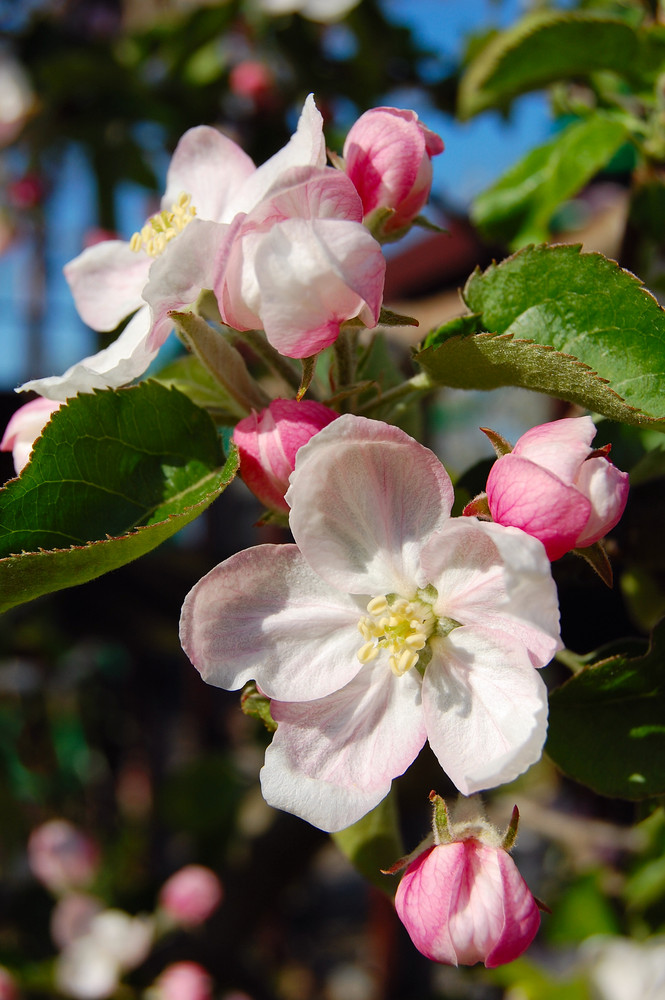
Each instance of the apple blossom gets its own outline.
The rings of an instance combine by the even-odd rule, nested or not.
[[[14,977],[6,967],[0,965],[0,1000],[19,1000],[20,995],[18,986]]]
[[[147,956],[152,945],[154,929],[150,918],[140,916],[134,917],[120,910],[108,909],[93,916],[85,933],[72,941],[63,949],[56,962],[56,984],[61,991],[80,1000],[102,1000],[115,992],[123,973],[140,965]]]
[[[665,936],[661,935],[641,940],[605,935],[597,935],[583,942],[579,951],[583,965],[587,968],[594,996],[601,1000],[662,1000],[665,996]]]
[[[323,404],[310,400],[275,399],[261,413],[254,413],[238,422],[233,433],[233,440],[238,448],[240,463],[240,475],[245,483],[261,502],[271,509],[288,513],[289,509],[284,497],[289,485],[289,476],[294,469],[296,453],[313,435],[337,418],[338,414]]]
[[[207,682],[232,690],[253,679],[272,702],[272,715],[278,725],[260,777],[265,800],[331,832],[348,826],[378,804],[428,740],[443,767],[461,791],[470,792],[512,780],[539,758],[546,733],[547,693],[535,667],[544,666],[560,646],[556,590],[542,545],[519,530],[450,515],[453,497],[451,480],[434,454],[394,426],[347,414],[329,424],[299,450],[287,497],[295,545],[263,545],[237,553],[208,573],[186,597],[181,618],[182,647]]]
[[[204,922],[219,905],[222,899],[222,885],[213,871],[201,865],[192,864],[186,866],[175,873],[164,883],[159,896],[160,905],[173,921],[186,927],[194,927]]]
[[[433,845],[429,846],[410,863],[398,886],[395,901],[397,913],[418,950],[428,958],[449,965],[472,965],[481,961],[490,968],[511,962],[525,951],[531,943],[539,927],[540,917],[538,905],[504,846],[504,838],[483,819],[478,822],[469,821],[438,829],[435,819]]]
[[[191,961],[180,961],[166,967],[146,994],[147,1000],[213,1000],[212,981],[210,974],[198,963]]]
[[[362,206],[354,186],[345,175],[333,169],[296,168],[285,172],[240,224],[229,251],[228,261],[221,280],[213,284],[223,322],[238,330],[263,328],[269,342],[283,355],[298,358],[309,357],[336,341],[343,322],[357,317],[370,329],[379,323],[386,263],[380,246],[362,224]]]
[[[416,112],[388,107],[378,107],[365,112],[350,129],[343,148],[345,170],[360,194],[365,216],[382,209],[390,209],[392,214],[378,225],[380,236],[391,238],[401,234],[413,221],[428,200],[433,175],[431,159],[445,150],[440,137],[420,122]]]
[[[589,416],[558,420],[532,428],[519,439],[512,451],[499,457],[491,468],[487,483],[487,501],[494,522],[517,527],[542,541],[551,560],[556,560],[573,548],[582,548],[596,542],[617,524],[625,508],[629,487],[629,477],[610,462],[603,450],[595,453],[590,445],[597,430]]]
[[[29,865],[36,878],[49,889],[56,893],[73,888],[82,887],[90,883],[97,873],[99,862],[99,848],[95,841],[64,819],[53,819],[34,829],[30,835],[27,848]]]
[[[134,316],[119,338],[108,348],[76,364],[60,376],[32,380],[19,388],[32,389],[49,398],[63,400],[77,393],[105,387],[116,388],[143,374],[172,328],[167,312],[193,304],[201,290],[218,283],[235,231],[231,223],[258,203],[284,171],[294,166],[325,166],[325,147],[321,117],[310,94],[305,104],[296,130],[286,146],[257,169],[250,158],[235,142],[209,126],[192,127],[179,141],[170,164],[160,212],[151,217],[131,241],[107,240],[87,248],[64,268],[80,317],[95,330],[111,331],[132,312]],[[153,282],[147,308],[144,296],[150,276]]]
[[[23,405],[13,414],[8,423],[0,444],[0,451],[12,451],[15,470],[18,476],[27,463],[34,443],[53,413],[60,407],[61,403],[40,397]]]

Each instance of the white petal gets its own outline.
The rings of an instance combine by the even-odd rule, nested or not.
[[[551,573],[551,567],[542,543],[518,529],[469,518],[452,518],[423,551],[422,561],[429,580],[438,590],[435,612],[466,625],[478,625],[504,631],[520,640],[530,652],[533,666],[545,666],[560,647],[558,595]]]
[[[441,765],[460,791],[466,795],[511,781],[540,758],[547,730],[547,692],[540,675],[530,664],[528,656],[521,643],[504,634],[476,627],[461,627],[452,631],[447,638],[433,641],[434,655],[426,670],[423,686],[423,705],[429,742]]]
[[[220,221],[225,220],[228,206],[243,184],[256,170],[253,161],[235,142],[215,129],[208,126],[199,126],[189,130],[181,137],[175,150],[168,170],[166,191],[162,199],[162,209],[169,210],[182,193],[190,194],[198,217],[205,220]]]
[[[278,726],[261,775],[263,795],[270,804],[294,813],[327,831],[342,829],[363,816],[388,793],[393,778],[404,772],[418,754],[426,739],[420,694],[421,678],[415,670],[397,679],[383,658],[368,665],[344,688],[325,698],[303,704],[272,702],[272,714]]]
[[[361,668],[356,653],[363,641],[357,627],[360,614],[359,604],[322,581],[307,565],[294,545],[263,545],[241,551],[216,567],[195,586],[185,599],[181,619],[181,642],[186,653],[207,682],[232,691],[253,678],[269,697],[285,700],[311,701],[343,687]]]
[[[69,284],[79,314],[85,323],[96,331],[113,331],[119,323],[143,304],[141,296],[153,259],[143,251],[135,252],[130,249],[129,243],[117,240],[102,242],[88,248],[64,267],[64,274]]]
[[[291,507],[290,526],[302,553],[318,574],[342,591],[374,595],[396,592],[408,597],[427,582],[420,568],[420,554],[430,535],[447,522],[454,494],[448,474],[434,454],[394,426],[352,415],[343,415],[312,438],[297,454],[296,466],[286,498]]]
[[[263,198],[282,172],[292,167],[305,166],[324,167],[326,162],[326,151],[322,117],[316,106],[311,93],[305,102],[296,131],[285,146],[259,167],[246,181],[228,206],[224,221],[229,221],[233,214],[240,212],[248,212]]]
[[[156,350],[165,340],[173,326],[169,312],[183,309],[194,303],[203,289],[214,289],[224,271],[235,233],[241,222],[240,216],[233,226],[197,219],[192,220],[183,232],[170,242],[162,255],[155,260],[142,296],[150,306],[152,315],[152,328],[149,343]]]
[[[51,400],[63,401],[81,392],[90,392],[96,389],[117,388],[131,382],[145,372],[158,352],[148,348],[148,338],[150,327],[150,316],[148,307],[144,305],[134,316],[120,335],[109,347],[73,365],[61,376],[51,376],[26,382],[17,391],[34,391]]]

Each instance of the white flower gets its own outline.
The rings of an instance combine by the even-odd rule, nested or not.
[[[287,499],[295,545],[261,546],[240,552],[211,571],[186,597],[180,635],[185,650],[206,681],[233,690],[253,678],[270,699],[277,728],[262,771],[263,794],[270,804],[294,813],[327,831],[342,829],[372,809],[388,793],[391,781],[412,763],[426,739],[456,786],[466,794],[512,780],[540,757],[546,731],[547,696],[536,668],[546,664],[559,646],[557,593],[543,545],[519,530],[449,515],[454,494],[448,475],[433,454],[394,426],[346,414],[318,433],[298,453]]]
[[[152,943],[154,930],[152,921],[147,917],[132,917],[120,910],[109,909],[93,916],[85,933],[68,944],[59,956],[56,966],[56,982],[61,991],[80,1000],[99,1000],[114,993],[123,972],[136,967],[147,957]]]

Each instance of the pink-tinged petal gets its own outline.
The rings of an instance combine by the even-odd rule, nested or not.
[[[538,906],[511,857],[503,851],[498,851],[497,858],[503,885],[503,894],[505,902],[505,923],[501,937],[487,956],[485,962],[486,968],[494,968],[512,961],[521,955],[531,943],[536,934],[540,924],[540,912]]]
[[[514,959],[528,947],[537,931],[540,920],[537,905],[512,860],[502,849],[485,845],[474,839],[434,846],[417,857],[407,870],[398,887],[395,902],[397,912],[417,948],[429,959],[451,965],[472,965],[483,960],[487,967],[494,967]]]
[[[352,127],[347,137],[343,151],[347,173],[360,193],[366,213],[381,205],[397,206],[410,192],[414,185],[423,158],[426,154],[425,138],[417,123],[417,116],[413,111],[385,108],[374,108],[362,115]]]
[[[488,504],[494,521],[504,525],[514,526],[539,539],[544,545],[550,560],[555,560],[574,547],[589,518],[591,510],[591,503],[575,486],[566,484],[556,474],[513,452],[497,460],[491,468],[487,483]]]
[[[323,132],[323,120],[315,104],[313,96],[310,94],[305,102],[296,131],[285,146],[264,163],[245,181],[228,206],[226,219],[230,218],[231,213],[248,212],[264,197],[283,172],[293,167],[307,166],[324,167],[326,163],[326,150]]]
[[[362,204],[354,185],[344,173],[329,167],[321,168],[304,166],[292,168],[281,174],[262,200],[247,217],[246,224],[248,228],[265,230],[277,222],[292,218],[325,218],[361,222],[363,218]]]
[[[240,217],[231,225],[196,219],[192,220],[181,234],[169,243],[165,250],[154,262],[142,297],[151,307],[152,323],[149,346],[156,350],[163,344],[173,327],[169,312],[183,309],[194,303],[203,289],[212,289],[220,282],[226,266],[235,235],[242,221]]]
[[[61,376],[51,376],[26,382],[17,391],[35,391],[49,399],[63,401],[81,392],[90,392],[96,389],[117,388],[133,381],[144,373],[158,352],[147,347],[150,327],[149,309],[144,305],[132,318],[118,338],[107,348],[73,365]]]
[[[143,252],[133,252],[128,243],[118,240],[109,240],[89,247],[64,267],[64,273],[71,290],[79,314],[85,323],[97,331],[113,331],[119,323],[143,304],[141,296],[153,259]]]
[[[511,636],[474,626],[456,628],[444,639],[431,640],[433,656],[426,670],[423,685],[423,706],[429,742],[441,765],[460,791],[466,795],[511,781],[540,758],[547,730],[547,692],[540,675],[532,666],[524,646]]]
[[[256,168],[252,160],[236,143],[216,129],[208,126],[198,126],[187,131],[178,142],[168,169],[166,191],[162,199],[161,208],[169,211],[182,193],[190,194],[199,219],[218,221],[227,221],[226,210],[241,187],[254,173]]]
[[[584,547],[597,541],[610,531],[619,521],[624,511],[627,502],[629,490],[629,475],[621,471],[604,457],[593,457],[584,462],[577,479],[577,487],[591,502],[591,513],[581,534],[576,540],[576,547]]]
[[[385,259],[378,244],[360,223],[329,219],[307,220],[294,218],[272,226],[257,244],[253,264],[259,300],[246,303],[260,317],[268,340],[283,355],[300,358],[311,356],[336,341],[341,323],[358,316],[369,328],[376,326],[380,312],[385,272]]]
[[[394,592],[409,596],[428,582],[422,571],[419,558],[429,536],[447,521],[453,501],[453,489],[447,472],[433,453],[399,429],[385,423],[347,414],[327,426],[299,451],[286,500],[291,507],[290,526],[303,555],[320,576],[342,591],[373,596]]]
[[[357,602],[327,585],[311,570],[294,545],[260,545],[238,553],[216,567],[198,582],[184,600],[179,634],[183,648],[206,682],[230,690],[237,689],[253,678],[268,697],[310,702],[327,695],[348,683],[361,668],[356,653],[362,642],[357,626],[361,611]]]
[[[574,482],[581,466],[591,451],[591,444],[596,432],[595,425],[589,416],[574,418],[565,418],[531,428],[517,442],[512,454],[544,467],[569,486]]]
[[[35,440],[39,436],[55,410],[59,409],[60,403],[42,397],[38,397],[23,405],[13,414],[8,423],[0,444],[0,451],[12,451],[15,470],[18,476],[27,463]]]
[[[366,666],[343,688],[324,698],[304,704],[272,702],[272,715],[278,725],[261,777],[264,797],[270,804],[294,813],[326,831],[341,829],[358,820],[387,795],[393,778],[404,772],[426,742],[420,695],[421,679],[415,670],[400,678],[394,676],[384,660],[380,659]]]
[[[453,518],[432,538],[422,554],[423,569],[439,595],[434,605],[435,613],[466,625],[478,625],[511,634],[525,646],[535,667],[546,666],[560,647],[558,597],[549,562],[541,542],[519,530],[469,518]]]

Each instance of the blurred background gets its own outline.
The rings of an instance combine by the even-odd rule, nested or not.
[[[665,824],[662,811],[601,798],[561,777],[547,759],[489,803],[490,817],[505,825],[517,800],[523,817],[516,859],[533,892],[552,909],[527,957],[497,971],[441,968],[419,956],[395,917],[389,896],[357,873],[330,839],[301,821],[269,809],[261,798],[256,779],[269,736],[257,721],[240,713],[236,695],[205,686],[178,646],[177,623],[183,596],[202,574],[235,550],[271,537],[255,524],[261,511],[240,483],[234,483],[206,515],[156,552],[97,581],[16,608],[0,618],[0,960],[0,998],[143,996],[166,1000],[394,1000],[665,997],[665,945],[637,943],[665,927]],[[26,379],[59,372],[105,343],[79,320],[62,274],[62,265],[99,239],[128,238],[158,206],[170,154],[183,131],[202,122],[219,126],[260,163],[287,141],[306,95],[313,91],[325,120],[328,146],[340,153],[347,130],[361,113],[376,104],[412,108],[445,140],[446,152],[436,159],[429,216],[445,233],[416,232],[389,249],[386,301],[422,321],[413,339],[463,310],[456,290],[472,270],[506,254],[505,248],[484,240],[468,218],[473,198],[557,127],[546,94],[534,93],[463,122],[456,116],[457,89],[465,63],[487,34],[512,24],[525,10],[516,0],[14,0],[0,0],[0,380],[3,425],[22,400],[12,390]],[[546,398],[515,389],[490,393],[442,392],[424,412],[425,437],[459,479],[461,497],[481,489],[490,449],[477,427],[488,424],[513,440],[527,427],[569,411]],[[630,633],[645,636],[650,623],[570,556],[557,563],[566,645],[581,653]],[[560,214],[556,236],[619,257],[626,212],[626,165],[618,162]],[[430,788],[452,796],[452,788],[427,751],[398,785],[405,846],[410,851],[428,831]],[[165,903],[167,878],[191,865],[202,866],[219,880],[220,896],[198,920]],[[126,924],[115,926],[84,956],[74,954],[75,924],[109,908],[120,912]],[[615,557],[660,496],[651,483],[615,534]],[[203,974],[169,986],[163,971],[179,962],[195,963]],[[646,969],[635,994],[608,969]],[[633,455],[634,441],[628,431],[612,453],[617,464]],[[408,367],[408,342],[398,335],[393,346]],[[13,474],[10,456],[2,455],[3,481]],[[558,684],[567,672],[555,665],[548,680]],[[150,931],[127,920],[149,914]]]

